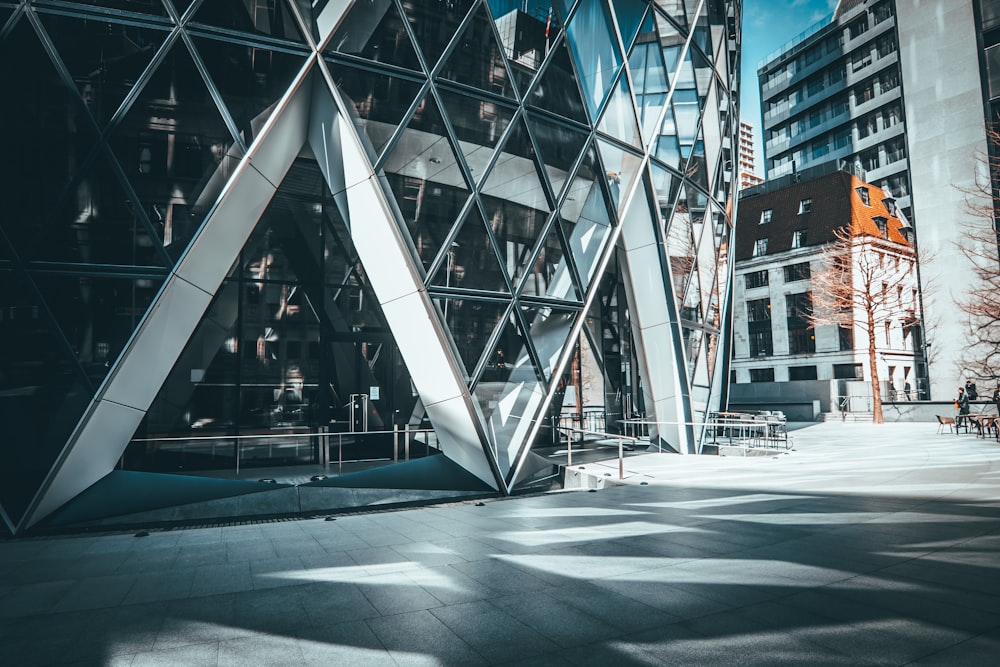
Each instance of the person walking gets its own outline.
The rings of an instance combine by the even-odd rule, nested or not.
[[[975,383],[971,379],[966,381],[965,386],[965,393],[970,401],[974,401],[978,399],[978,393],[977,388]]]

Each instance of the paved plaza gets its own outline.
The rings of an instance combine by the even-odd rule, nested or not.
[[[844,665],[1000,665],[1000,443],[970,435],[936,434],[936,424],[825,423],[793,431],[791,451],[762,456],[680,456],[654,453],[627,458],[621,484],[617,461],[586,462],[568,475],[600,488],[394,511],[239,525],[119,533],[27,538],[0,542],[0,654],[6,665]]]

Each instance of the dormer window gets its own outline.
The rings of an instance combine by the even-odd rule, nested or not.
[[[759,224],[766,224],[771,222],[773,213],[773,209],[764,209],[761,213]]]
[[[890,197],[881,200],[886,210],[890,215],[894,217],[898,217],[896,206],[895,199]]]
[[[767,253],[768,239],[766,238],[765,238],[755,240],[752,257],[758,257],[763,256]]]
[[[811,198],[810,198],[800,200],[799,214],[806,214],[812,211],[812,202]]]
[[[864,205],[870,206],[870,197],[869,192],[867,188],[862,186],[863,187],[857,187],[856,191]]]
[[[888,231],[887,218],[882,216],[875,216],[873,219],[880,233],[883,237],[888,238]]]

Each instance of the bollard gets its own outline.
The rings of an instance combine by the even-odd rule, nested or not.
[[[624,479],[623,459],[623,442],[620,437],[618,440],[619,473],[619,479],[622,480]]]
[[[396,462],[398,458],[398,424],[393,424],[393,436],[392,441],[393,457],[393,461]]]

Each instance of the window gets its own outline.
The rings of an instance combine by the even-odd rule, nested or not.
[[[768,322],[771,318],[771,307],[769,298],[762,298],[764,299],[749,300],[747,304],[748,322],[752,323],[759,322]]]
[[[811,212],[812,208],[812,202],[811,198],[809,198],[800,200],[800,204],[798,214],[805,214]]]
[[[761,270],[745,274],[744,279],[746,288],[750,289],[768,286],[769,282],[769,275],[767,270]]]
[[[864,205],[870,206],[870,197],[868,189],[865,187],[861,186],[856,188],[856,191]]]
[[[849,351],[854,349],[854,342],[853,327],[847,326],[838,326],[839,342],[839,351]]]
[[[784,277],[786,283],[809,279],[811,274],[810,271],[810,264],[806,262],[789,265],[784,267]]]
[[[786,322],[789,338],[789,354],[815,353],[815,337],[813,328],[809,324],[809,319],[812,310],[811,293],[806,292],[786,295]]]
[[[757,239],[755,242],[752,256],[757,257],[765,255],[767,251],[768,239],[764,238],[762,239]]]
[[[834,148],[839,149],[849,145],[851,142],[851,132],[848,130],[835,135],[834,140]]]
[[[887,218],[880,216],[875,216],[873,219],[880,233],[884,238],[888,238],[888,231]]]
[[[852,22],[848,27],[849,38],[853,39],[861,35],[869,29],[867,14]]]
[[[791,247],[792,249],[803,248],[806,244],[806,240],[807,230],[797,230],[793,232]]]
[[[857,72],[871,64],[872,60],[872,53],[868,44],[852,54],[851,59],[851,64],[852,72]]]
[[[750,369],[749,373],[750,375],[750,380],[752,383],[759,382],[774,382],[774,368],[758,368],[756,369]]]
[[[817,380],[817,366],[794,366],[789,368],[789,380],[793,381],[808,380]]]
[[[773,209],[764,209],[761,213],[759,224],[766,224],[772,221]]]
[[[830,151],[829,144],[824,140],[815,143],[813,147],[812,154],[813,159],[817,159],[828,154]]]
[[[862,364],[859,363],[855,364],[834,364],[833,367],[835,379],[854,379],[863,380],[864,378]]]
[[[755,357],[773,355],[772,339],[770,298],[751,300],[747,302],[748,330],[750,356]]]

